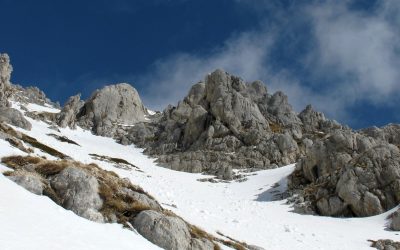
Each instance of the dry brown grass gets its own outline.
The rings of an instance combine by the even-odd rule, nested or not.
[[[6,171],[2,173],[4,176],[10,176],[15,172],[13,171]]]
[[[60,152],[55,149],[48,146],[38,141],[34,138],[24,134],[23,133],[20,139],[26,143],[27,143],[36,148],[55,157],[62,159],[66,159],[71,158],[66,155]]]
[[[279,124],[274,122],[270,122],[269,125],[270,128],[273,133],[283,133],[283,127]]]
[[[23,133],[15,131],[13,128],[3,123],[0,123],[0,131],[1,131],[20,140],[21,140],[26,143],[31,145],[31,146],[60,159],[66,159],[71,158],[66,155],[38,141],[34,138],[27,135]]]
[[[117,221],[122,224],[126,225],[126,222],[133,216],[135,216],[142,211],[146,210],[150,210],[151,208],[135,200],[131,197],[121,192],[122,187],[123,188],[131,189],[133,191],[148,195],[150,197],[144,190],[139,187],[134,185],[129,182],[118,177],[114,172],[101,170],[98,169],[97,165],[91,163],[91,171],[95,171],[100,185],[99,190],[99,194],[103,201],[103,206],[101,212],[105,217],[111,219],[112,215],[117,215]]]
[[[214,250],[222,250],[220,246],[218,244],[214,243]]]
[[[15,169],[17,169],[26,165],[30,164],[34,164],[34,165],[39,163],[42,162],[43,159],[37,157],[27,156],[10,156],[6,157],[3,157],[0,161],[8,167]]]
[[[217,230],[217,234],[218,234],[228,239],[229,240],[217,239],[217,240],[221,242],[223,244],[229,247],[233,248],[237,250],[244,250],[248,249],[248,244],[244,242],[241,242],[226,235],[218,231]]]
[[[62,142],[64,142],[75,145],[80,146],[79,144],[72,140],[64,136],[60,136],[52,133],[48,134],[47,135],[52,137]]]
[[[42,175],[42,176],[46,177],[60,173],[63,170],[70,165],[71,165],[69,162],[65,161],[43,161],[43,162],[39,164],[35,167],[35,171]]]

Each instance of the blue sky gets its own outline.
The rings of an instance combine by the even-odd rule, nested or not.
[[[49,97],[62,103],[70,96],[80,92],[87,98],[93,90],[108,84],[128,81],[138,90],[147,106],[154,109],[162,109],[168,104],[175,104],[185,96],[192,84],[203,79],[205,75],[217,68],[222,68],[249,81],[260,79],[265,82],[271,93],[282,89],[289,97],[290,102],[298,113],[309,103],[329,117],[356,128],[395,122],[400,123],[399,105],[400,99],[400,1],[394,0],[380,1],[376,0],[313,1],[291,0],[198,0],[148,0],[80,1],[40,0],[34,1],[0,0],[2,23],[0,42],[0,51],[9,53],[14,67],[12,81],[25,86],[35,85],[44,90]]]

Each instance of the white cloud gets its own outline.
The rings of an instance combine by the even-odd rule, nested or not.
[[[303,21],[309,21],[312,29],[312,36],[308,40],[316,42],[316,47],[303,59],[304,67],[313,74],[310,78],[314,80],[306,83],[301,83],[290,69],[273,70],[269,64],[275,58],[270,58],[271,50],[276,42],[280,42],[277,38],[278,32],[282,32],[285,27],[276,26],[254,31],[243,32],[229,39],[221,46],[206,54],[196,54],[180,53],[157,61],[148,74],[143,75],[137,80],[149,85],[142,95],[146,105],[152,108],[162,109],[168,104],[175,104],[185,96],[193,84],[203,79],[206,74],[216,69],[221,68],[233,74],[240,76],[249,81],[259,79],[263,80],[271,91],[282,90],[289,96],[290,102],[298,112],[309,103],[325,113],[330,117],[349,123],[352,118],[347,109],[356,103],[364,101],[378,105],[388,105],[393,98],[400,93],[400,64],[399,47],[400,33],[398,29],[400,22],[400,2],[395,0],[388,0],[380,3],[373,12],[365,13],[349,9],[346,1],[313,4],[295,7],[296,15],[291,16],[296,23],[298,17]],[[331,78],[339,81],[326,83],[319,79]],[[278,18],[286,17],[291,13],[284,15],[277,10]]]
[[[249,80],[261,79],[265,77],[266,71],[264,63],[268,53],[271,42],[270,36],[266,34],[258,34],[254,32],[245,32],[226,41],[223,46],[215,49],[207,55],[197,55],[184,53],[176,54],[164,59],[159,60],[154,64],[150,73],[140,77],[138,81],[149,84],[142,95],[142,97],[147,105],[154,108],[161,109],[165,107],[169,104],[174,104],[185,96],[193,84],[204,79],[205,75],[213,71],[218,68],[220,68]]]
[[[376,103],[387,102],[392,95],[400,92],[400,58],[398,54],[399,46],[399,30],[386,19],[383,7],[374,15],[368,15],[348,10],[346,6],[340,5],[326,4],[328,5],[316,6],[308,9],[313,18],[314,32],[318,45],[309,59],[312,59],[311,65],[315,68],[317,73],[337,75],[341,76],[346,81],[335,83],[330,89],[334,93],[339,91],[343,93],[343,100],[346,104],[350,104],[355,101],[362,100],[370,101]]]

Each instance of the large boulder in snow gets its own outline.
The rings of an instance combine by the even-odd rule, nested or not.
[[[24,171],[15,171],[10,174],[12,175],[7,176],[8,178],[29,191],[33,193],[38,195],[42,195],[44,190],[45,186],[43,182],[43,178],[39,175],[35,173]]]
[[[192,238],[189,227],[181,218],[174,216],[168,216],[159,212],[149,210],[145,210],[138,214],[132,221],[133,227],[144,237],[155,244],[167,250],[214,250],[214,243],[205,238]]]
[[[102,214],[98,212],[101,208],[103,204],[102,200],[99,195],[99,184],[96,178],[82,169],[70,166],[66,168],[59,173],[50,178],[50,182],[51,186],[59,197],[62,199],[62,206],[87,219],[95,221],[102,222],[103,218]]]
[[[166,216],[161,213],[154,211],[150,210],[146,210],[138,214],[134,219],[132,224],[135,229],[142,235],[150,241],[159,246],[165,249],[172,250],[184,249],[188,249],[190,245],[191,238],[190,233],[186,224],[182,219],[175,217],[170,216]]]
[[[77,115],[77,119],[80,126],[91,129],[98,135],[111,136],[115,133],[119,125],[132,125],[140,121],[146,121],[147,110],[142,103],[137,91],[130,84],[124,83],[107,86],[93,93],[89,100],[87,100]]]

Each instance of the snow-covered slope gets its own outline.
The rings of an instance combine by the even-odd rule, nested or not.
[[[157,166],[153,160],[142,154],[142,150],[133,146],[125,146],[115,143],[112,139],[92,135],[89,131],[64,129],[59,132],[49,129],[47,124],[27,118],[33,125],[31,132],[15,128],[60,151],[79,161],[86,163],[94,162],[104,169],[112,170],[121,176],[129,178],[133,183],[141,186],[158,200],[164,207],[172,210],[183,218],[213,234],[217,234],[217,231],[242,241],[269,249],[370,249],[368,239],[389,239],[400,240],[397,233],[385,230],[385,218],[389,213],[367,218],[336,218],[300,215],[290,212],[291,208],[282,201],[272,201],[273,195],[285,188],[286,178],[293,170],[294,165],[276,169],[261,171],[249,176],[246,182],[219,183],[201,182],[197,180],[208,176],[174,171]],[[42,249],[123,249],[150,249],[156,248],[140,236],[117,225],[100,224],[87,221],[55,205],[49,199],[31,194],[2,176],[0,176],[0,249],[37,249],[33,247],[23,247],[29,243]],[[110,163],[93,159],[90,154],[121,158],[140,168],[124,169],[117,168]],[[6,142],[0,140],[0,157],[12,154],[24,154],[11,146]],[[78,143],[80,146],[61,142],[48,134],[52,134],[64,136]],[[48,158],[53,158],[40,151],[34,151],[38,155],[44,155]],[[40,111],[40,107],[34,106],[35,111]]]

